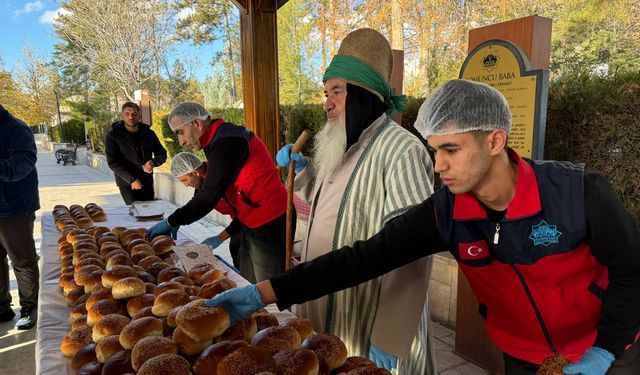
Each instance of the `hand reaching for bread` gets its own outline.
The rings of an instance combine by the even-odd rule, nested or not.
[[[210,307],[214,307],[222,305],[229,314],[230,318],[232,324],[249,316],[254,312],[265,306],[261,299],[260,294],[256,285],[250,285],[244,287],[231,289],[217,295],[205,302],[205,306]]]

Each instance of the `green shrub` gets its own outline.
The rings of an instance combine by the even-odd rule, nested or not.
[[[584,162],[588,170],[598,171],[607,177],[616,193],[634,217],[640,222],[640,72],[619,74],[608,78],[585,75],[567,77],[554,81],[550,85],[545,142],[545,159],[566,160],[577,163]]]
[[[82,120],[74,119],[73,118],[62,123],[63,141],[68,143],[85,144],[84,122]]]
[[[154,111],[153,113],[152,124],[153,122],[152,128],[158,137],[160,141],[164,147],[167,151],[168,157],[171,158],[178,152],[182,151],[182,148],[179,144],[178,139],[174,132],[170,128],[168,123],[168,119],[169,111]]]
[[[84,122],[80,120],[76,119],[71,119],[62,123],[62,141],[66,143],[70,143],[72,142],[80,144],[85,144]],[[48,127],[47,132],[52,142],[61,142],[59,129],[56,125],[56,127]]]
[[[59,128],[58,126],[54,127],[52,126],[48,126],[47,129],[47,133],[49,137],[49,139],[53,142],[60,142],[60,137]]]
[[[326,122],[326,116],[323,111],[321,104],[302,104],[298,105],[280,105],[280,122],[281,136],[280,134],[281,145],[295,142],[304,129],[307,129],[312,135],[317,133]],[[313,143],[313,138],[303,147],[302,152],[309,156]]]
[[[402,114],[401,126],[408,130],[412,133],[420,140],[426,145],[426,142],[419,133],[414,127],[415,120],[416,120],[419,109],[423,102],[424,102],[425,98],[418,98],[409,96],[411,97],[407,97],[408,101],[405,110]]]
[[[107,123],[97,123],[88,130],[88,134],[91,144],[92,150],[96,152],[105,153],[105,143],[106,135],[111,128],[111,124]]]
[[[244,125],[244,110],[240,108],[210,108],[209,111],[211,114],[212,118],[222,118],[225,122],[232,123],[238,125]]]

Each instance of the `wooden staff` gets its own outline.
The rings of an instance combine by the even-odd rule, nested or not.
[[[287,182],[287,204],[286,227],[286,243],[285,266],[285,270],[291,268],[291,261],[293,246],[294,234],[293,215],[294,209],[293,198],[294,190],[295,168],[295,161],[291,160],[289,166]],[[304,130],[291,148],[290,153],[298,153],[306,143],[311,136],[311,134],[306,130]]]

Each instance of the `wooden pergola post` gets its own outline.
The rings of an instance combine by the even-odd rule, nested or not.
[[[252,131],[263,141],[274,157],[279,147],[279,95],[278,72],[277,31],[277,21],[276,14],[278,9],[288,1],[273,0],[231,0],[240,11],[242,73],[245,126]]]

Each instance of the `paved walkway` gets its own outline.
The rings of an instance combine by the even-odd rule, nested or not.
[[[85,165],[67,166],[57,164],[52,153],[39,146],[39,150],[37,166],[39,179],[40,203],[42,208],[37,212],[34,230],[34,238],[39,252],[41,239],[40,234],[42,213],[49,211],[57,204],[79,204],[83,205],[92,202],[102,206],[120,206],[124,204],[112,178]],[[12,322],[0,323],[0,365],[2,374],[35,374],[35,329],[27,331],[18,331],[13,328],[17,318]],[[433,327],[437,361],[438,373],[442,375],[484,375],[485,371],[453,353],[452,346],[455,339],[455,333],[436,322]],[[181,231],[197,242],[222,230],[221,226],[211,222],[202,220],[189,226],[181,227]],[[15,276],[11,273],[11,291],[14,303],[14,311],[19,314],[17,286]],[[231,264],[227,241],[215,252]],[[169,202],[163,202],[163,209],[168,215],[177,207]]]

